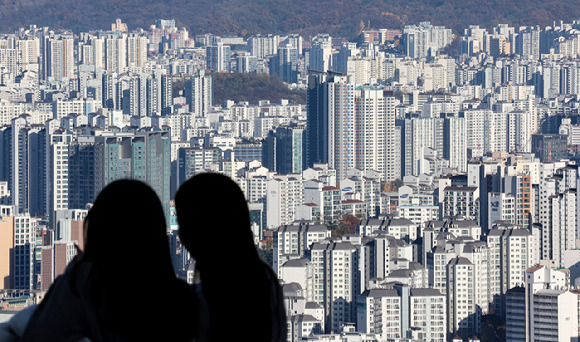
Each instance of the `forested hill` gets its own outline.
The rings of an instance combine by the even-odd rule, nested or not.
[[[322,0],[315,1],[306,0],[0,0],[0,32],[10,32],[22,26],[33,24],[55,28],[69,28],[77,32],[92,29],[110,29],[110,24],[117,18],[121,18],[132,29],[139,27],[146,28],[157,19],[175,19],[179,25],[187,27],[192,34],[204,33],[245,35],[259,33],[299,33],[307,35],[322,32],[351,39],[357,35],[362,26],[376,28],[400,28],[404,23],[411,24],[429,20],[435,25],[443,25],[460,32],[469,25],[478,25],[489,28],[499,23],[506,23],[517,26],[524,25],[551,25],[554,20],[569,21],[580,18],[580,1],[542,0]]]
[[[214,104],[219,105],[224,104],[226,100],[232,100],[237,103],[241,101],[246,101],[251,104],[255,104],[261,100],[268,100],[272,103],[278,103],[283,99],[289,100],[294,103],[301,104],[306,104],[306,92],[303,90],[290,90],[282,81],[282,79],[275,75],[251,73],[214,73],[213,78]]]

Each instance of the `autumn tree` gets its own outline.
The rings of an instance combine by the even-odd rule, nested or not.
[[[336,229],[332,230],[332,237],[341,237],[348,234],[356,234],[356,228],[360,223],[360,219],[355,216],[350,215],[345,213],[339,223],[336,227]]]
[[[398,190],[394,183],[390,182],[386,182],[383,189],[383,192],[396,192]]]
[[[395,179],[394,181],[390,182],[386,182],[383,188],[383,192],[397,192],[399,188],[403,185],[403,182],[399,179]]]

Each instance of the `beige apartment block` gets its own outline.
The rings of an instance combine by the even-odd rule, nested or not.
[[[14,217],[1,217],[0,220],[0,290],[12,288],[11,267],[11,261],[13,257],[14,239]]]

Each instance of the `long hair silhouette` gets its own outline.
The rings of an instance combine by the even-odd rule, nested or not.
[[[111,183],[99,194],[87,217],[88,219],[84,260],[94,263],[98,272],[91,295],[103,317],[103,324],[114,332],[124,336],[138,335],[139,331],[148,339],[152,337],[143,327],[145,322],[155,326],[157,319],[169,326],[174,324],[166,319],[174,314],[149,315],[148,310],[156,311],[163,308],[185,313],[179,301],[171,303],[166,300],[177,300],[168,291],[176,288],[177,282],[172,265],[163,208],[156,193],[145,183],[134,180],[120,180]],[[160,296],[159,300],[155,300],[155,295]],[[135,316],[141,319],[134,320]]]
[[[174,341],[190,341],[196,333],[197,318],[191,307],[195,305],[193,293],[185,283],[176,278],[171,261],[164,211],[156,193],[145,183],[134,180],[117,180],[105,187],[97,197],[86,219],[86,239],[83,258],[63,275],[63,279],[55,282],[33,316],[25,335],[30,340],[67,340],[72,326],[74,339],[79,333],[95,341],[169,340]],[[54,317],[68,317],[72,322],[60,322]],[[81,303],[74,306],[69,303]]]
[[[209,312],[209,338],[212,342],[246,338],[256,341],[278,341],[286,339],[285,329],[286,325],[280,286],[270,267],[261,261],[257,252],[250,227],[250,216],[244,194],[236,183],[229,177],[215,173],[202,173],[193,177],[181,185],[176,195],[175,201],[180,239],[195,260],[200,274],[201,284]]]

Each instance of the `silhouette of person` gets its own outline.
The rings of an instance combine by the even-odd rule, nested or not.
[[[209,330],[207,339],[211,341],[225,341],[246,339],[256,341],[286,341],[286,321],[282,291],[277,278],[270,267],[260,259],[255,246],[250,226],[250,218],[247,204],[243,193],[236,183],[227,176],[215,173],[203,173],[194,176],[179,187],[175,200],[177,218],[179,225],[179,236],[181,241],[195,260],[199,272],[202,290],[209,312]]]
[[[77,341],[88,337],[92,342],[105,341],[190,341],[196,336],[197,318],[190,307],[196,305],[194,294],[186,283],[176,278],[171,261],[165,218],[162,206],[155,192],[145,183],[134,180],[117,180],[105,187],[97,197],[86,219],[86,241],[83,255],[78,262],[68,268],[63,275],[57,278],[31,317],[23,337],[22,341]]]

